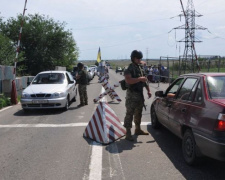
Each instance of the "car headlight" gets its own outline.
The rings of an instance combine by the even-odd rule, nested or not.
[[[55,92],[53,95],[53,97],[60,98],[61,97],[65,97],[66,95],[66,93],[62,92]]]
[[[24,93],[23,92],[21,98],[29,98],[30,96],[30,94]]]

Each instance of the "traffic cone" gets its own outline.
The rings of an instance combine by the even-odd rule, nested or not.
[[[126,132],[125,128],[123,126],[113,110],[112,110],[106,102],[100,102],[96,109],[96,110],[88,124],[84,132],[83,136],[103,144],[107,144],[111,143],[120,138],[124,136]]]
[[[13,80],[12,83],[11,97],[11,103],[13,104],[17,104],[18,103],[17,98],[17,94],[15,80]]]

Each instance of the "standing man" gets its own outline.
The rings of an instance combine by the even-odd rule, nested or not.
[[[80,98],[80,104],[77,106],[81,106],[88,105],[87,87],[88,80],[87,76],[88,77],[87,71],[84,68],[84,64],[82,63],[78,63],[77,68],[78,66],[78,72],[76,78],[76,79],[78,86],[78,90]]]
[[[124,119],[124,126],[126,129],[126,140],[133,141],[133,136],[132,138],[131,131],[133,118],[134,116],[135,130],[135,135],[148,135],[149,133],[142,131],[140,125],[141,125],[142,111],[142,110],[144,106],[144,102],[143,87],[145,87],[149,98],[151,97],[150,89],[145,76],[143,68],[141,65],[143,56],[142,52],[137,50],[133,50],[131,54],[131,60],[132,62],[125,71],[124,74],[126,83],[128,84],[128,88],[126,94],[126,103],[125,101],[126,109],[126,115]]]

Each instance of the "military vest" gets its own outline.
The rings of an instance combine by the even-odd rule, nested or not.
[[[80,77],[77,81],[77,83],[83,85],[87,85],[88,83],[88,75],[86,70],[78,70],[78,74]]]
[[[131,77],[134,78],[138,78],[146,75],[145,74],[145,73],[142,66],[134,64],[135,63],[131,63],[125,71],[124,75],[125,74],[131,74]],[[129,83],[128,88],[131,92],[133,92],[143,93],[143,88],[145,85],[145,83],[141,82],[139,82],[134,84],[130,84]]]

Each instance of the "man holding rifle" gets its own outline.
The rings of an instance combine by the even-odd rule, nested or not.
[[[145,107],[144,102],[143,87],[145,87],[147,91],[148,96],[150,99],[151,95],[150,90],[147,79],[144,72],[143,67],[140,65],[144,63],[140,60],[144,57],[143,56],[142,52],[137,50],[133,50],[131,54],[131,60],[132,62],[124,72],[125,80],[128,85],[127,91],[126,94],[126,100],[125,104],[126,108],[126,115],[124,119],[124,126],[126,129],[126,140],[132,141],[134,140],[131,134],[132,122],[134,116],[135,130],[135,135],[148,135],[149,133],[142,131],[140,125],[141,125],[142,111],[143,107]]]

